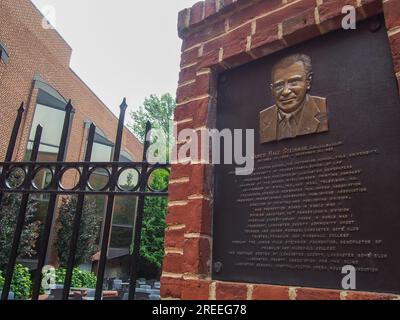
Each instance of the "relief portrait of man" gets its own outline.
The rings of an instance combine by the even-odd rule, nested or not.
[[[263,143],[297,137],[298,136],[325,132],[329,130],[327,112],[327,100],[324,98],[309,95],[311,89],[313,76],[311,58],[303,54],[295,54],[284,58],[274,65],[272,69],[272,79],[271,90],[276,104],[260,112],[260,142]]]

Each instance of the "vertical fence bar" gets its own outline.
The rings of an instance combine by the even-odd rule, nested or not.
[[[145,195],[141,194],[138,200],[137,212],[135,216],[134,229],[134,240],[133,251],[130,258],[131,262],[130,269],[130,279],[128,300],[134,300],[136,291],[136,282],[138,273],[138,269],[140,254],[140,250],[141,234],[145,201]],[[147,174],[148,169],[147,152],[150,145],[150,136],[151,126],[150,122],[147,122],[146,127],[145,136],[145,140],[143,152],[143,162],[141,170],[140,179],[140,192],[146,192],[147,183],[148,179]]]
[[[100,255],[100,259],[98,264],[97,277],[96,289],[95,296],[95,300],[101,300],[102,296],[102,291],[104,276],[108,253],[108,248],[111,229],[112,218],[115,196],[113,194],[108,195],[107,206],[104,222],[103,232],[101,244]],[[125,115],[127,107],[126,100],[125,97],[120,107],[120,114],[119,118],[114,151],[113,161],[118,163],[120,156],[124,124]],[[112,167],[112,171],[110,177],[110,183],[109,190],[114,191],[117,184],[117,179],[116,175],[118,167],[113,164]]]
[[[24,103],[21,103],[21,104],[17,112],[17,116],[14,125],[10,139],[5,159],[6,162],[11,161],[15,146],[19,131],[22,120],[22,117],[25,110],[24,107]]]
[[[32,295],[32,300],[37,300],[39,296],[40,292],[41,278],[42,269],[44,265],[49,241],[50,233],[52,225],[57,198],[57,194],[51,194],[49,200],[47,214],[45,222],[43,231],[41,244],[39,250],[37,269],[35,273]],[[61,138],[59,150],[57,158],[57,163],[61,163],[64,159],[67,145],[68,138],[71,119],[71,114],[74,110],[71,103],[70,99],[66,106],[65,111],[66,111],[64,121]],[[55,174],[52,183],[54,190],[58,189],[60,166],[56,166],[55,170]]]
[[[9,142],[6,154],[5,161],[6,162],[10,162],[12,159],[16,143],[22,120],[22,117],[25,110],[24,107],[24,103],[22,102],[17,112],[17,116],[15,121],[14,124],[11,136]],[[0,205],[1,205],[3,194],[4,193],[0,192]],[[6,166],[3,166],[2,172],[5,173],[7,170]],[[5,179],[4,174],[3,175],[3,179]]]
[[[80,226],[84,204],[85,196],[84,194],[80,194],[78,197],[75,215],[74,217],[73,228],[70,245],[66,274],[64,284],[62,299],[64,300],[68,300],[70,290],[77,247],[79,238],[79,234]],[[85,155],[85,161],[86,163],[90,162],[92,154],[93,145],[96,126],[92,123],[89,130],[88,140],[87,147]],[[85,164],[82,170],[82,173],[80,179],[80,190],[85,191],[88,179],[89,164]]]
[[[12,280],[19,247],[24,224],[26,216],[26,211],[30,196],[29,191],[31,184],[32,176],[34,169],[32,164],[25,173],[23,184],[25,192],[23,194],[21,201],[18,215],[10,254],[6,270],[4,283],[1,300],[8,300],[8,297],[11,285]],[[30,159],[31,162],[36,162],[40,144],[42,132],[42,128],[39,124],[36,130],[34,142],[32,151]]]

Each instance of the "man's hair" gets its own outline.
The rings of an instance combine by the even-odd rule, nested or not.
[[[279,68],[286,68],[298,62],[302,62],[304,66],[305,70],[307,76],[308,75],[312,73],[312,62],[311,58],[307,55],[303,54],[293,54],[282,59],[275,64],[272,69],[272,78],[274,77],[275,71]]]

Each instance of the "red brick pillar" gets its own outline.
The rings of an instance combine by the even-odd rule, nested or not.
[[[395,72],[399,88],[400,93],[400,0],[388,0],[383,2],[383,6],[388,34],[392,52],[394,66]]]
[[[341,28],[342,6],[353,5],[357,10],[357,20],[363,20],[382,12],[382,2],[392,51],[396,77],[400,82],[400,0],[312,0],[206,0],[180,12],[178,19],[178,32],[183,41],[175,118],[178,133],[185,128],[191,128],[198,131],[203,128],[214,128],[217,96],[216,91],[216,79],[219,72],[238,66],[334,30]],[[393,299],[396,295],[293,287],[244,283],[230,283],[212,280],[211,274],[212,232],[212,205],[213,201],[212,182],[212,166],[197,160],[188,165],[177,163],[172,165],[172,173],[169,190],[170,194],[165,239],[165,255],[161,285],[161,294],[164,299],[340,299]],[[178,141],[178,149],[182,141]]]

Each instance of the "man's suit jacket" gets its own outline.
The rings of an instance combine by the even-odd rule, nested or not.
[[[297,125],[296,136],[325,132],[329,130],[327,112],[326,99],[324,98],[307,95],[305,104],[304,104],[299,123]],[[260,112],[260,142],[265,143],[278,140],[278,128],[279,130],[278,121],[278,107],[275,105]]]

